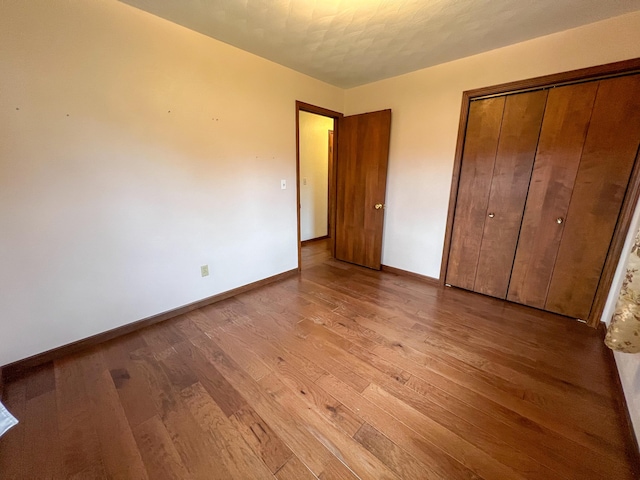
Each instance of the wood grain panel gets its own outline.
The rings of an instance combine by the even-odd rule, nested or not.
[[[591,82],[552,89],[549,94],[528,195],[507,298],[512,301],[543,309],[565,223],[557,223],[556,219],[566,217],[598,86],[597,82]]]
[[[381,111],[345,117],[340,121],[339,128],[338,157],[336,168],[337,177],[336,246],[336,258],[374,269],[381,269],[382,231],[384,219],[384,209],[374,209],[375,204],[384,204],[385,200],[391,117],[391,110]]]
[[[530,180],[547,97],[547,90],[532,92],[507,96],[493,172],[487,210],[488,216],[485,221],[475,280],[474,291],[500,298],[506,297]]]
[[[461,168],[447,273],[446,283],[473,291],[474,287],[491,184],[505,102],[505,96],[473,102],[470,107],[466,138]]]
[[[584,319],[588,317],[620,211],[636,156],[640,139],[640,74],[601,81],[599,87],[570,205],[545,307],[548,310],[574,317]]]

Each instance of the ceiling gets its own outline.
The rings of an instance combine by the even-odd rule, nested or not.
[[[608,18],[640,9],[640,0],[119,0],[163,18],[339,87],[348,88],[390,77]]]

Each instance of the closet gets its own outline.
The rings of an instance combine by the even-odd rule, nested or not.
[[[455,192],[448,236],[448,252],[444,283],[476,292],[585,320],[590,317],[615,234],[622,228],[619,222],[634,170],[640,139],[640,73],[544,87],[482,97],[469,101],[458,174],[451,192]]]

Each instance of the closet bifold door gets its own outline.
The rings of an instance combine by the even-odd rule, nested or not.
[[[547,96],[547,91],[536,91],[473,101],[470,106],[467,124],[446,278],[448,284],[501,298],[506,297],[530,177]]]
[[[589,316],[637,154],[640,140],[640,75],[628,76],[600,81],[588,131],[578,171],[550,284],[545,309],[576,318],[585,319]]]
[[[585,320],[589,317],[637,154],[640,137],[640,75],[633,75],[555,88],[549,94],[508,294],[508,300]]]
[[[544,309],[549,286],[565,224],[568,209],[597,90],[597,81],[555,88],[549,92],[524,214],[507,297],[508,300]]]
[[[523,215],[528,188],[530,180],[547,97],[547,90],[507,96],[492,180],[475,281],[474,291],[500,298],[506,297]]]

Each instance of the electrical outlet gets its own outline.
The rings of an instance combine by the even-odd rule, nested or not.
[[[204,265],[200,267],[201,269],[201,276],[204,277],[208,276],[209,274],[209,270],[208,265]]]
[[[284,190],[287,188],[286,181],[287,180],[283,179],[281,181],[281,189]]]

